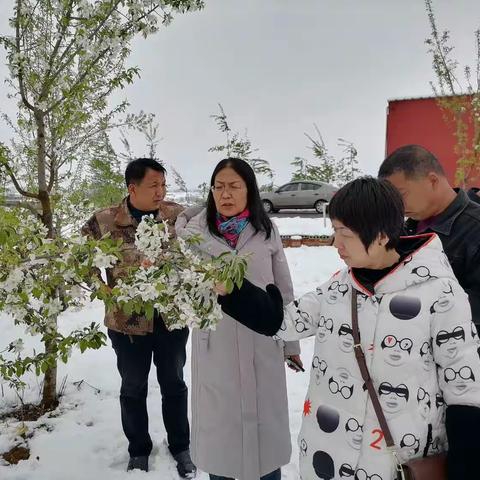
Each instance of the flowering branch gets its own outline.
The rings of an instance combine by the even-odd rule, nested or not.
[[[127,315],[144,314],[149,319],[153,319],[155,312],[160,313],[169,330],[186,327],[213,328],[223,316],[213,289],[216,283],[224,283],[229,293],[235,286],[241,287],[246,269],[246,257],[226,253],[215,259],[206,259],[195,252],[195,246],[202,240],[196,235],[185,240],[180,238],[171,238],[167,222],[157,223],[151,218],[145,217],[137,228],[135,245],[145,258],[145,262],[138,268],[133,269],[127,277],[118,281],[112,292],[112,296],[108,301],[111,307],[119,305]]]

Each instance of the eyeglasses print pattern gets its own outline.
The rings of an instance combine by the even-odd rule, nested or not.
[[[436,279],[439,277],[432,275],[430,269],[426,266],[419,266],[417,267],[416,267],[411,270],[411,274],[415,275],[422,279]]]
[[[348,444],[355,450],[360,450],[361,448],[363,436],[363,425],[360,424],[357,419],[351,417],[346,421],[345,426],[345,433]]]
[[[385,412],[392,414],[397,413],[404,409],[408,402],[409,398],[409,392],[408,388],[405,384],[401,384],[394,386],[388,382],[382,382],[379,387],[378,392],[380,401]]]
[[[295,323],[295,329],[298,333],[302,333],[308,330],[309,326],[312,322],[312,319],[309,313],[301,310],[299,307],[299,302],[295,300],[294,304],[296,308],[296,312],[297,316],[294,321]]]
[[[340,327],[338,331],[338,335],[339,347],[343,352],[348,353],[352,352],[354,343],[353,335],[353,331],[350,325],[344,323]]]
[[[451,389],[452,393],[458,396],[464,395],[468,391],[475,380],[475,376],[472,370],[469,366],[464,366],[457,370],[450,368],[446,368],[443,373],[444,379],[447,384],[451,383]]]
[[[433,361],[433,348],[431,342],[424,342],[420,348],[420,356],[422,360],[423,367],[425,371],[431,371],[433,367],[434,362]]]
[[[450,359],[456,358],[463,343],[465,343],[465,332],[462,326],[457,326],[451,331],[442,330],[438,332],[435,340],[436,344],[439,348],[440,354],[444,357]]]
[[[413,346],[413,341],[408,337],[397,339],[395,335],[391,334],[385,336],[381,343],[381,347],[386,363],[392,366],[398,366],[403,365],[407,361],[410,356]]]
[[[317,385],[320,384],[320,383],[322,379],[325,375],[327,371],[328,366],[326,362],[315,355],[313,358],[312,363],[312,368],[315,373],[315,378]]]
[[[339,394],[340,395],[347,400],[351,398],[353,394],[354,389],[354,385],[350,383],[350,374],[347,370],[343,368],[337,369],[337,373],[336,377],[333,376],[329,378],[328,384],[330,392],[335,395]]]
[[[423,418],[426,419],[431,410],[431,404],[432,406],[431,398],[430,394],[423,388],[419,386],[417,393],[417,402],[419,406],[420,410],[420,412]]]
[[[366,470],[362,468],[355,470],[351,465],[347,463],[343,463],[339,469],[339,474],[340,478],[350,478],[353,480],[383,480],[380,475],[374,473],[369,475]]]
[[[414,455],[418,453],[420,449],[420,440],[414,435],[410,433],[406,433],[402,438],[400,442],[400,448],[408,450],[409,454],[413,454]]]
[[[336,304],[339,299],[344,297],[349,290],[349,285],[341,283],[337,281],[333,281],[329,286],[327,292],[327,303],[332,304]]]
[[[430,308],[430,314],[441,313],[445,313],[452,309],[454,305],[454,296],[453,287],[450,282],[444,282],[444,286],[441,293],[436,301],[432,305]]]
[[[326,318],[323,316],[321,316],[319,322],[318,320],[317,335],[317,340],[321,343],[325,342],[327,338],[327,337],[333,333],[334,324],[333,323],[333,319],[331,318]]]
[[[306,457],[307,455],[308,449],[308,445],[305,439],[303,438],[302,438],[299,443],[300,455]]]

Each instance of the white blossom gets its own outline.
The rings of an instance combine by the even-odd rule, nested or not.
[[[17,288],[19,284],[23,281],[24,277],[24,273],[20,268],[16,268],[10,272],[8,276],[5,281],[0,283],[0,288],[7,292],[11,292]]]
[[[116,255],[106,254],[98,247],[95,247],[95,254],[93,260],[93,265],[98,268],[112,268],[117,261]]]
[[[23,351],[24,347],[23,341],[22,339],[18,339],[10,343],[10,345],[9,350],[14,353],[17,354],[21,353]]]
[[[70,293],[71,297],[81,299],[83,300],[85,297],[85,290],[79,286],[77,285],[73,285],[70,290]]]
[[[87,237],[79,235],[75,235],[69,238],[72,244],[77,245],[85,245],[87,241]]]
[[[63,307],[61,302],[59,298],[50,298],[44,303],[45,315],[50,318],[55,317],[62,311]]]

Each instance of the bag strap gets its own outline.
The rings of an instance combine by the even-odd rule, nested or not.
[[[371,378],[369,372],[360,340],[360,334],[358,321],[357,298],[358,291],[352,286],[352,300],[351,305],[353,340],[354,338],[354,352],[360,371],[374,408],[379,424],[384,436],[387,447],[391,448],[396,446],[395,445],[394,441],[382,408],[380,403]]]

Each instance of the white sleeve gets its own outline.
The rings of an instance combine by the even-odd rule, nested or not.
[[[438,287],[438,298],[429,309],[432,316],[431,331],[434,360],[438,366],[437,372],[439,384],[447,405],[461,405],[480,406],[480,342],[476,328],[472,321],[472,316],[468,296],[456,281],[452,279],[440,279],[436,282]]]
[[[306,294],[299,299],[292,302],[284,308],[284,319],[279,330],[276,335],[287,341],[298,340],[315,335],[318,327],[322,309],[323,299],[323,292],[320,287],[314,292],[310,292]]]

